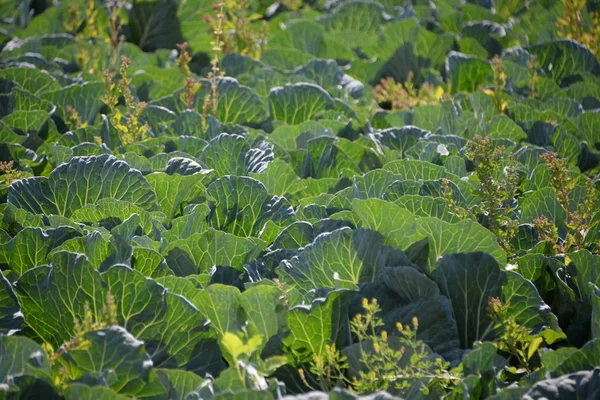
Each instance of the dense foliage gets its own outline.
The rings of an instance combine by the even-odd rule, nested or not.
[[[1,0],[0,28],[0,399],[125,399],[271,399],[280,397],[349,399],[378,392],[381,398],[534,399],[600,398],[600,328],[600,16],[600,2],[576,0],[332,0],[229,0],[214,5],[208,0],[93,1]]]

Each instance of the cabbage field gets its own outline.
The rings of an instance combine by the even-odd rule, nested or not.
[[[220,399],[600,399],[600,1],[587,0],[0,0],[0,399]]]

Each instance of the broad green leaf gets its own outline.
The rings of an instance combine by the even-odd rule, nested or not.
[[[155,281],[165,287],[170,292],[184,297],[188,300],[193,303],[201,290],[201,286],[208,286],[211,278],[209,274],[204,274],[200,275],[192,275],[184,277],[180,277],[172,275],[168,275],[154,279]],[[192,278],[201,276],[207,276],[208,278],[205,285],[198,286]]]
[[[282,86],[288,83],[295,83],[308,80],[302,75],[295,75],[285,74],[276,69],[269,66],[265,66],[252,72],[248,71],[242,74],[237,77],[240,83],[249,87],[256,93],[266,105],[271,87]],[[270,58],[270,62],[278,66],[282,61],[285,65],[294,63],[293,59],[279,60],[280,50],[285,55],[287,51],[297,52],[296,50],[281,48],[273,51],[267,50],[264,54],[266,59]],[[300,61],[305,61],[305,57],[312,58],[300,52]]]
[[[140,123],[148,126],[151,135],[158,136],[169,130],[169,129],[176,119],[176,113],[165,107],[153,104],[149,104],[144,108],[139,118]]]
[[[522,211],[521,222],[533,223],[535,219],[545,216],[550,221],[554,223],[559,229],[559,233],[562,235],[566,218],[566,212],[558,201],[554,190],[550,187],[545,187],[523,197],[519,204]]]
[[[26,227],[43,227],[42,219],[42,215],[37,215],[16,207],[13,204],[5,203],[0,206],[0,213],[2,213],[2,219],[0,223],[0,226],[7,231],[16,233]],[[1,244],[5,240],[0,240]]]
[[[486,82],[492,76],[492,69],[490,64],[486,60],[456,52],[451,52],[448,56],[446,63],[446,71],[451,87],[452,93],[465,92],[474,92],[478,87]]]
[[[172,49],[176,47],[176,44],[184,42],[184,40],[177,15],[178,7],[178,3],[170,0],[158,0],[156,1],[136,1],[128,11],[128,40],[137,45],[140,49],[150,52],[161,48]]]
[[[595,339],[589,341],[582,347],[573,352],[568,352],[566,351],[561,353],[562,360],[557,360],[554,364],[558,364],[554,370],[550,371],[550,376],[555,377],[583,370],[590,370],[595,368],[600,361],[600,340]]]
[[[382,197],[388,201],[396,202],[403,199],[406,196],[413,196],[417,195],[424,196],[434,199],[444,199],[444,184],[442,180],[396,180],[387,187]],[[451,194],[454,202],[460,207],[468,208],[469,204],[463,195],[463,192],[454,182],[450,181],[449,186],[451,190]],[[466,192],[470,188],[469,183],[459,181]]]
[[[124,266],[116,265],[107,270],[102,276],[107,288],[114,297],[114,301],[118,308],[118,319],[119,325],[123,327],[136,336],[146,339],[144,332],[165,319],[167,310],[164,304],[164,293],[165,289],[154,281],[145,277],[141,272],[134,271]]]
[[[141,272],[144,276],[154,278],[172,274],[172,272],[168,267],[164,258],[160,253],[151,249],[139,247],[135,247],[133,251],[131,263],[133,269]]]
[[[72,221],[86,224],[92,226],[102,226],[111,229],[115,226],[124,221],[132,215],[137,214],[140,218],[140,225],[145,234],[150,234],[154,229],[158,229],[158,222],[165,220],[165,215],[159,212],[149,212],[142,208],[128,201],[120,200],[112,198],[99,199],[95,204],[89,204],[79,209],[74,211],[70,217]]]
[[[317,57],[322,53],[324,42],[324,29],[317,23],[310,21],[298,21],[291,24],[270,39],[269,44],[275,48],[281,48],[294,49],[307,54]]]
[[[49,101],[58,107],[58,114],[64,121],[68,121],[68,115],[67,108],[71,107],[76,110],[81,120],[92,124],[102,105],[101,98],[105,91],[105,85],[101,82],[91,82],[80,85],[75,84],[56,90],[44,92],[41,97]]]
[[[204,120],[201,114],[195,111],[187,109],[183,111],[178,115],[171,128],[175,134],[197,138],[205,138],[205,134],[203,124],[204,124]],[[190,151],[182,150],[188,152]]]
[[[523,129],[512,120],[505,115],[497,115],[487,124],[485,129],[486,135],[489,135],[495,138],[501,139],[499,138],[508,139],[517,142],[517,143],[526,138],[527,136]]]
[[[139,338],[154,345],[147,350],[157,366],[174,366],[201,373],[214,370],[219,368],[218,357],[212,349],[207,352],[202,341],[210,338],[211,334],[205,330],[203,314],[196,308],[187,299],[165,290],[163,286],[124,266],[114,266],[102,275],[104,281],[107,288],[114,297],[117,305],[117,317],[120,325],[124,326]]]
[[[211,327],[215,330],[218,336],[222,338],[226,332],[241,332],[245,320],[244,316],[244,312],[239,302],[240,292],[236,287],[219,284],[214,284],[203,290],[198,291],[193,301],[206,318]]]
[[[384,165],[382,168],[404,179],[417,180],[434,180],[446,177],[447,173],[444,168],[444,167],[423,161],[415,160],[409,160],[405,159],[401,160],[392,161]]]
[[[152,357],[155,367],[172,368],[180,368],[195,372],[201,376],[208,372],[214,374],[224,367],[218,347],[212,338],[213,336],[204,325],[206,319],[201,312],[184,297],[177,294],[167,292],[164,297],[165,311],[165,319],[151,326],[153,319],[149,320],[143,335],[147,343],[153,343],[152,349],[147,348],[148,354]]]
[[[24,326],[24,320],[20,305],[11,285],[9,281],[2,275],[0,278],[0,334],[11,334],[21,330]],[[0,371],[0,382],[4,382],[3,375]]]
[[[204,165],[214,170],[218,178],[227,175],[237,175],[241,176],[246,175],[251,172],[256,173],[260,173],[264,171],[267,163],[273,159],[273,153],[268,149],[252,149],[244,137],[237,135],[223,133],[211,140],[209,144],[205,147],[199,157],[199,161]],[[227,153],[227,157],[222,156]]]
[[[307,144],[308,152],[307,156],[304,160],[302,168],[302,177],[323,178],[339,178],[344,169],[350,170],[357,173],[360,171],[359,164],[361,160],[353,157],[355,155],[348,152],[349,148],[343,144],[345,144],[343,139],[325,136],[321,136],[314,139],[309,140]]]
[[[236,399],[245,400],[274,400],[275,398],[271,392],[264,390],[267,386],[264,377],[251,365],[245,365],[240,367],[243,371],[241,374],[237,367],[230,367],[220,373],[218,378],[213,381],[214,385],[213,390],[220,393],[212,398],[216,400],[232,400]]]
[[[262,54],[261,61],[270,66],[279,70],[291,70],[315,58],[311,54],[305,53],[300,50],[293,48],[277,46],[269,46],[269,48]]]
[[[434,217],[446,222],[453,223],[461,222],[461,218],[450,210],[446,201],[442,198],[417,195],[403,195],[394,201],[394,204],[406,209],[416,216],[423,217]]]
[[[99,272],[94,269],[84,255],[65,252],[58,252],[53,256],[51,265],[33,268],[24,273],[15,284],[15,292],[21,304],[21,308],[29,327],[41,338],[56,348],[75,336],[74,320],[84,315],[84,306],[87,301],[93,315],[101,315],[102,309],[105,299],[102,281]]]
[[[422,238],[417,232],[417,220],[411,212],[392,203],[377,199],[370,199],[364,200],[354,199],[352,202],[352,209],[358,216],[362,222],[362,226],[379,232],[385,236],[385,243],[400,249],[404,250],[411,244]]]
[[[241,124],[254,126],[258,126],[268,118],[266,107],[263,101],[250,87],[240,84],[236,79],[229,77],[224,77],[218,80],[217,88],[216,111],[215,117],[222,123]],[[203,108],[206,96],[210,95],[212,85],[209,80],[202,80],[200,89],[195,96],[195,110],[200,113],[204,112]]]
[[[240,295],[238,299],[240,305],[244,311],[247,319],[253,324],[259,334],[263,336],[263,344],[266,344],[270,338],[278,333],[283,321],[284,304],[282,298],[282,291],[276,287],[264,285],[258,285],[249,288]]]
[[[35,52],[41,54],[46,60],[50,58],[48,54],[56,54],[59,50],[59,48],[66,47],[74,43],[74,38],[70,35],[61,34],[51,35],[45,33],[43,34],[39,34],[18,42],[11,48],[5,50],[6,56],[25,56],[30,52]]]
[[[204,148],[198,160],[203,164],[214,170],[217,176],[223,176],[227,174],[243,175],[247,174],[245,156],[250,147],[242,136],[234,135],[224,133],[211,140],[209,144]],[[227,157],[223,157],[223,154],[227,154]]]
[[[592,254],[587,250],[581,250],[569,254],[568,257],[570,260],[567,270],[577,286],[580,299],[585,303],[592,304],[595,294],[594,286],[600,286],[600,256]]]
[[[182,370],[166,369],[156,369],[157,374],[162,384],[166,390],[166,395],[169,399],[178,400],[185,400],[201,386],[205,379],[194,373]]]
[[[360,298],[369,300],[376,299],[382,310],[381,314],[384,324],[384,329],[391,333],[397,331],[396,322],[412,325],[414,316],[418,318],[419,326],[417,338],[423,341],[437,352],[450,359],[457,358],[460,344],[456,325],[449,300],[441,295],[437,284],[413,266],[385,267],[378,276],[375,283],[361,286]],[[353,302],[354,308],[351,309],[351,315],[364,312],[358,297]]]
[[[90,386],[80,383],[73,383],[65,387],[63,391],[66,400],[125,400],[129,398],[128,396],[118,394],[109,388],[102,386]]]
[[[356,1],[354,2],[342,3],[328,14],[316,20],[324,26],[329,33],[339,33],[340,39],[348,39],[344,36],[350,32],[360,33],[364,37],[378,33],[380,26],[389,18],[385,12],[383,7],[378,3]]]
[[[308,80],[327,90],[333,96],[338,96],[342,94],[344,89],[353,98],[362,97],[364,88],[362,83],[344,74],[335,61],[333,60],[314,59],[309,61],[308,63],[294,71],[297,76],[297,81]],[[275,83],[271,86],[277,86]]]
[[[250,125],[263,123],[267,118],[266,108],[262,100],[248,87],[239,84],[237,80],[230,78],[224,78],[219,81],[218,88],[217,105],[217,112],[216,116],[222,123],[243,124]]]
[[[581,354],[581,350],[573,347],[564,347],[554,350],[550,350],[543,353],[541,357],[545,370],[549,372],[556,370],[565,360],[576,354]]]
[[[475,341],[493,340],[498,333],[492,321],[487,312],[488,301],[492,298],[499,298],[508,308],[510,315],[514,315],[517,322],[538,333],[547,328],[558,330],[558,325],[555,317],[548,306],[542,300],[533,284],[514,272],[508,271],[503,271],[497,261],[488,254],[479,252],[475,253],[448,254],[442,257],[436,264],[435,270],[431,274],[432,278],[439,286],[442,293],[450,299],[460,336],[462,348],[470,348]]]
[[[236,287],[219,284],[210,285],[204,290],[195,288],[190,284],[182,285],[183,280],[164,279],[170,289],[186,297],[197,309],[204,319],[203,328],[213,327],[214,332],[210,336],[221,338],[228,332],[240,332],[246,320],[243,311],[239,303],[240,292]],[[185,349],[196,358],[188,362],[188,369],[193,369],[198,373],[203,372],[218,371],[224,367],[221,357],[225,356],[229,363],[233,361],[229,353],[224,349],[223,356],[219,350],[221,343],[217,344],[214,340],[208,339],[208,332],[203,335],[205,339],[196,346],[200,348]],[[197,333],[191,337],[198,337]]]
[[[177,174],[169,175],[162,173],[154,173],[146,176],[148,182],[155,192],[157,197],[158,209],[167,216],[167,223],[181,212],[182,208],[189,203],[199,198],[203,198],[205,193],[205,188],[203,181],[207,175],[199,173],[186,176]]]
[[[298,256],[288,260],[283,260],[276,272],[282,281],[295,286],[304,296],[313,289],[326,288],[341,288],[354,289],[359,282],[366,282],[373,281],[378,272],[385,266],[410,265],[412,264],[402,252],[381,244],[383,237],[377,232],[365,229],[352,230],[348,228],[340,228],[332,232],[324,233],[316,237],[312,243],[306,246]]]
[[[458,43],[460,52],[467,55],[482,58],[487,58],[488,54],[487,50],[475,39],[471,37],[463,37],[457,41]]]
[[[9,144],[20,144],[24,143],[26,137],[19,135],[7,124],[2,120],[0,120],[0,133],[2,136],[4,143]]]
[[[295,173],[292,167],[286,162],[279,159],[275,159],[268,164],[263,173],[250,173],[249,176],[262,182],[265,186],[269,194],[280,196],[292,195],[304,189],[306,186],[302,181]]]
[[[7,243],[0,244],[0,254],[12,270],[20,276],[30,269],[41,265],[46,264],[46,259],[51,250],[65,241],[79,235],[75,229],[68,227],[44,230],[41,228],[27,227],[21,231]]]
[[[59,251],[66,251],[72,253],[78,253],[86,255],[86,256],[93,267],[99,270],[103,262],[116,250],[110,242],[108,237],[103,236],[103,234],[98,231],[93,231],[85,236],[71,239],[56,247],[51,251],[50,256]]]
[[[406,126],[399,128],[391,128],[375,132],[374,135],[382,144],[392,149],[399,151],[401,156],[404,156],[405,151],[416,144],[420,139],[424,137],[428,132],[420,128],[410,125],[412,126]]]
[[[310,223],[303,221],[296,221],[281,231],[270,246],[271,249],[299,249],[309,244],[314,240],[315,234],[313,227]]]
[[[38,377],[51,383],[51,368],[48,357],[46,353],[39,344],[28,338],[23,336],[12,336],[0,335],[0,354],[2,357],[2,363],[0,363],[0,383],[6,385],[23,376],[29,376]]]
[[[397,179],[394,175],[387,171],[379,169],[370,171],[363,176],[354,176],[352,188],[354,197],[359,199],[378,198],[382,198],[388,186]]]
[[[600,289],[596,286],[589,285],[593,292],[591,296],[590,303],[592,304],[591,327],[591,337],[594,339],[600,339]]]
[[[67,132],[60,137],[57,144],[69,147],[73,147],[80,144],[85,143],[94,143],[94,136],[100,136],[105,133],[108,134],[108,132],[101,132],[98,127],[92,126],[88,126],[70,130],[72,131]]]
[[[346,317],[350,301],[354,295],[354,291],[342,289],[330,292],[325,298],[317,298],[309,305],[301,305],[294,307],[287,312],[285,317],[289,333],[283,340],[283,344],[290,347],[290,351],[302,361],[312,360],[313,354],[324,356],[325,352],[325,346],[338,343],[343,331],[343,322]]]
[[[485,342],[483,343],[475,343],[472,350],[467,353],[463,359],[462,363],[466,374],[483,373],[494,367],[494,362],[496,355],[496,348],[491,342]]]
[[[210,184],[205,191],[211,210],[208,220],[210,225],[215,228],[242,237],[257,236],[267,221],[272,221],[279,225],[286,226],[294,220],[295,216],[294,210],[286,199],[275,196],[270,196],[262,183],[252,178],[235,176],[225,176]]]
[[[15,111],[1,120],[7,126],[17,131],[25,132],[31,134],[36,134],[45,126],[46,126],[50,116],[48,112],[40,110],[35,110],[31,111]]]
[[[590,145],[595,146],[600,143],[600,134],[598,133],[600,129],[600,114],[591,112],[586,112],[581,116],[579,120],[579,124],[581,128],[581,132],[577,132],[578,136],[582,139],[587,140]]]
[[[198,29],[198,22],[206,15],[211,14],[212,10],[211,4],[200,0],[181,2],[177,9],[177,18],[179,22],[183,36],[194,52],[209,52],[211,49],[212,33],[208,30]],[[229,72],[225,70],[228,76]]]
[[[144,347],[144,343],[133,336],[123,328],[118,326],[112,326],[105,329],[85,333],[82,338],[90,343],[87,348],[73,349],[67,350],[58,361],[65,370],[66,374],[70,380],[79,380],[97,385],[106,385],[119,393],[139,396],[158,395],[163,393],[164,389],[158,381],[156,374],[152,369],[152,363]]]
[[[503,26],[498,23],[491,21],[471,21],[470,23],[463,25],[461,32],[462,36],[475,38],[483,46],[487,46],[491,39],[498,39],[507,35]]]
[[[183,75],[175,73],[175,71],[166,72],[165,69],[158,66],[148,65],[130,72],[133,86],[135,86],[137,96],[143,100],[154,99],[169,95],[178,89],[182,87],[185,79]]]
[[[269,94],[269,108],[272,119],[284,122],[291,125],[297,125],[303,122],[311,120],[318,112],[334,108],[334,102],[330,95],[320,87],[314,84],[306,83],[298,83],[296,84],[273,88]]]
[[[163,172],[170,176],[177,175],[186,176],[190,176],[199,173],[210,176],[210,170],[206,170],[198,163],[194,160],[190,158],[182,157],[173,157],[168,160],[165,167],[162,172]],[[209,179],[204,177],[202,178]]]
[[[226,75],[237,78],[240,75],[252,73],[263,69],[267,67],[261,62],[247,55],[243,55],[238,53],[226,53],[220,61],[220,66],[226,71]]]
[[[47,91],[51,91],[60,89],[60,85],[52,75],[47,71],[29,66],[20,66],[18,67],[14,67],[4,68],[0,73],[0,78],[11,80],[17,83],[22,88],[34,94],[38,94]]]
[[[388,24],[382,26],[382,34],[362,49],[367,57],[354,61],[350,70],[349,74],[364,81],[374,84],[383,78],[392,77],[398,82],[406,82],[410,73],[414,75],[415,81],[420,82],[424,77],[427,68],[441,68],[444,62],[446,54],[452,47],[454,40],[453,36],[448,34],[436,34],[420,26],[417,18],[405,18],[405,19]]]
[[[61,215],[69,217],[77,210],[88,204],[92,204],[103,198],[113,198],[130,202],[146,210],[150,210],[156,207],[156,195],[146,180],[140,172],[129,168],[126,163],[108,155],[81,157],[74,158],[66,164],[62,164],[51,173],[48,178],[42,177],[31,178],[15,182],[9,189],[8,201],[30,212]]]
[[[484,252],[490,255],[503,265],[506,261],[506,254],[499,244],[495,235],[478,223],[471,220],[464,220],[453,224],[442,221],[436,218],[426,217],[418,220],[417,225],[417,233],[423,237],[429,238],[429,272],[433,270],[436,263],[444,254],[465,253],[478,251]]]
[[[210,228],[204,232],[194,234],[188,238],[171,241],[163,253],[170,269],[180,276],[206,272],[214,266],[229,266],[241,270],[244,264],[256,258],[263,247],[259,241],[248,238],[244,238]]]
[[[287,125],[283,124],[274,129],[274,130],[269,136],[269,140],[280,146],[287,151],[291,151],[308,148],[308,141],[320,136],[333,136],[331,129],[315,121],[308,121],[295,125]]]
[[[583,105],[585,109],[591,109],[595,108],[593,104],[597,104],[600,99],[600,86],[595,82],[593,78],[589,80],[589,75],[587,75],[588,79],[571,84],[565,91],[566,96],[575,100],[579,102]]]
[[[422,272],[415,268],[410,266],[400,266],[398,267],[387,267],[383,269],[376,279],[378,283],[387,287],[400,299],[404,302],[408,303],[420,297],[430,297],[438,295],[440,292],[438,286]]]
[[[54,112],[55,108],[49,101],[45,100],[34,94],[33,94],[26,90],[18,88],[13,88],[11,92],[14,102],[14,112],[19,111],[26,111],[30,112],[39,111],[43,111],[49,113],[49,114]]]
[[[360,171],[367,172],[376,169],[381,168],[383,164],[382,162],[380,153],[374,149],[371,142],[363,138],[360,138],[355,141],[351,141],[345,138],[340,138],[336,144],[336,146],[351,158],[354,162],[355,166],[351,168],[358,172]]]
[[[559,83],[565,78],[585,72],[596,73],[600,70],[600,65],[598,61],[591,51],[584,46],[572,40],[557,40],[555,41],[531,45],[525,49],[537,57],[537,63],[546,73],[550,77]]]
[[[595,367],[594,370],[584,370],[571,373],[555,378],[544,379],[537,382],[521,397],[527,400],[541,398],[553,399],[576,398],[583,398],[595,395],[598,385],[600,385],[600,373]]]
[[[163,241],[167,244],[174,240],[183,239],[187,238],[196,233],[205,231],[208,226],[207,217],[210,211],[209,206],[205,203],[191,205],[191,207],[185,209],[186,214],[180,217],[173,219],[171,229],[168,231],[163,232],[162,237]]]
[[[176,144],[181,151],[189,154],[196,158],[198,158],[204,148],[208,143],[206,140],[193,136],[193,132],[188,132],[188,130],[196,128],[195,126],[191,126],[197,122],[196,118],[201,118],[200,114],[194,112],[189,110],[186,110],[178,116],[177,122],[189,125],[182,129],[185,131],[178,138]],[[211,126],[212,122],[217,120],[211,116],[206,117],[209,125],[206,130],[213,136],[215,136],[220,128]],[[175,124],[172,128],[175,132],[178,127]],[[186,115],[191,116],[191,118],[185,118]],[[202,128],[200,125],[198,129]],[[186,122],[182,122],[183,119]]]
[[[125,266],[114,266],[102,275],[94,269],[83,255],[63,252],[59,252],[54,255],[52,265],[34,268],[22,276],[15,285],[15,291],[21,303],[24,316],[36,334],[57,348],[64,342],[69,340],[75,335],[74,326],[74,318],[83,318],[86,302],[93,317],[97,318],[102,315],[107,293],[109,289],[114,298],[119,323],[131,330],[133,335],[153,345],[146,349],[152,358],[155,366],[174,366],[204,373],[210,367],[202,360],[203,355],[198,346],[202,340],[211,336],[203,330],[204,317],[189,301],[180,296],[165,291],[162,286]]]

